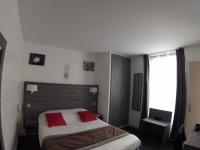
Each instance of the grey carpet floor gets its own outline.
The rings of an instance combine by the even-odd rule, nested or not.
[[[150,136],[140,137],[139,132],[133,128],[128,126],[123,128],[122,129],[130,133],[135,135],[140,138],[140,139],[142,143],[140,150],[174,150],[174,148],[173,143],[169,141],[164,144],[161,143],[160,140],[152,136]]]

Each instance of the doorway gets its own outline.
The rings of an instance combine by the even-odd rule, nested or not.
[[[190,62],[189,65],[189,92],[188,96],[189,100],[189,111],[185,114],[187,115],[186,120],[186,133],[187,137],[189,136],[191,132],[195,125],[195,124],[200,123],[200,115],[199,117],[200,109],[200,91],[199,93],[200,85],[200,61],[196,61],[198,62]]]
[[[6,39],[4,37],[0,31],[0,150],[4,150],[4,145],[2,132],[2,128],[1,113],[1,86],[2,74],[3,64],[5,52],[7,43]]]

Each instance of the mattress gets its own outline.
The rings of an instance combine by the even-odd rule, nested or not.
[[[85,109],[80,108],[78,109],[59,110],[47,111],[48,113],[55,112],[61,112],[67,124],[67,126],[48,127],[46,119],[44,113],[40,114],[39,119],[39,124],[38,131],[40,144],[42,147],[42,144],[43,140],[47,137],[58,135],[62,135],[71,134],[77,133],[90,130],[99,128],[104,127],[110,125],[99,119],[95,120],[96,121],[84,122],[86,123],[81,122],[78,115],[77,114],[78,111],[84,111]],[[119,150],[134,150],[141,146],[141,142],[135,135],[129,134],[126,136],[106,144],[100,146],[93,149],[94,150],[114,150],[112,149]]]

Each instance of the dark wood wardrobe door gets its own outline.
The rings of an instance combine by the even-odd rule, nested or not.
[[[112,55],[111,58],[111,84],[110,99],[109,116],[109,123],[115,126],[119,126],[120,124],[119,116],[120,114],[119,110],[120,108],[121,92],[121,88],[122,82],[121,84],[122,68],[122,59],[121,57],[116,55]]]
[[[121,90],[122,90],[121,94],[122,92],[120,103],[120,125],[124,125],[128,124],[129,114],[130,95],[130,59],[124,57],[122,63],[122,75],[121,79],[122,81],[122,85]]]
[[[116,55],[112,55],[111,60],[111,89],[110,102],[109,119],[109,123],[116,126],[120,126],[124,125],[128,123],[129,109],[130,89],[130,59],[120,56]]]

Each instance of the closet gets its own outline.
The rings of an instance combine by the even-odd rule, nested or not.
[[[113,125],[119,127],[128,124],[129,111],[130,93],[130,59],[125,57],[120,56],[113,54],[111,56],[111,75],[110,96],[109,115],[109,123]]]

